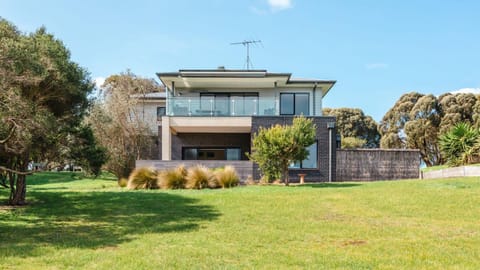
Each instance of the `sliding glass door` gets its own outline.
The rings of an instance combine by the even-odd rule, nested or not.
[[[229,148],[213,147],[209,148],[205,147],[198,148],[192,147],[184,147],[183,150],[183,160],[241,160],[241,148]]]

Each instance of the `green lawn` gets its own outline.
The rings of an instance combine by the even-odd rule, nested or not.
[[[340,268],[345,269],[480,269],[480,178],[376,182],[372,183],[343,183],[299,186],[250,186],[224,190],[130,191],[118,188],[115,181],[80,179],[68,173],[44,173],[29,178],[28,198],[32,205],[14,210],[0,206],[0,269],[161,269],[170,268],[193,269],[297,269],[301,268],[320,269]],[[7,189],[0,189],[0,200],[6,200]]]

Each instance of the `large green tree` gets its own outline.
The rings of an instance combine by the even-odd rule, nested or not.
[[[381,135],[381,139],[380,144],[381,148],[406,148],[407,144],[406,141],[405,130],[405,125],[410,119],[410,113],[412,109],[415,105],[418,99],[424,95],[414,92],[403,94],[400,98],[388,112],[385,115],[379,125],[379,130]]]
[[[43,27],[30,34],[23,34],[12,24],[5,20],[0,18],[0,160],[1,164],[0,168],[7,176],[11,192],[9,203],[15,205],[25,203],[26,193],[26,177],[28,164],[33,154],[48,151],[57,145],[60,137],[73,127],[79,124],[89,103],[87,97],[93,88],[93,84],[90,80],[87,72],[77,64],[70,60],[70,53],[63,43],[47,32]]]
[[[67,149],[67,159],[73,161],[82,167],[82,169],[96,177],[100,175],[102,166],[107,162],[107,149],[99,145],[91,127],[87,125],[81,125],[73,129],[72,129],[68,136],[69,140],[69,146]]]
[[[291,163],[297,161],[301,161],[307,158],[309,153],[306,148],[315,142],[316,131],[316,127],[312,120],[302,116],[294,118],[292,125],[275,125],[269,128],[265,128],[261,127],[252,140],[252,152],[249,158],[258,164],[267,180],[274,178],[283,176],[284,183],[289,186],[288,168]]]
[[[419,149],[423,160],[427,166],[439,164],[441,160],[441,155],[438,146],[437,139],[441,116],[439,114],[439,106],[436,97],[432,95],[426,95],[419,98],[411,110],[409,117],[409,121],[405,123],[404,129],[406,136],[406,144],[407,148],[415,149]]]
[[[342,136],[342,146],[344,141],[346,141],[348,146],[352,145],[369,148],[377,148],[380,143],[380,134],[378,130],[378,126],[374,119],[370,116],[365,114],[361,109],[355,108],[323,108],[323,115],[336,116],[337,132]],[[358,144],[363,141],[363,144]]]
[[[461,122],[465,123],[474,124],[476,115],[475,111],[478,107],[480,103],[475,95],[471,93],[464,93],[454,94],[449,93],[441,95],[438,99],[441,121],[439,131],[442,135],[449,131],[457,124]]]
[[[480,125],[479,120],[478,113],[480,113],[480,97],[472,94],[464,93],[453,94],[449,93],[437,97],[433,95],[425,95],[413,92],[402,95],[392,108],[386,113],[381,122],[379,130],[382,136],[381,143],[381,148],[410,148],[419,149],[423,160],[427,166],[441,164],[445,161],[442,156],[439,146],[438,138],[449,131],[458,123],[462,122],[473,125],[477,127]]]

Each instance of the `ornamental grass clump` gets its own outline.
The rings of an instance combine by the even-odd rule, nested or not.
[[[224,167],[226,168],[221,168],[214,171],[214,174],[217,180],[220,187],[224,188],[228,188],[236,186],[239,184],[239,177],[234,167],[229,165],[228,165]]]
[[[143,167],[141,168],[136,168],[130,175],[128,180],[127,187],[129,189],[158,189],[159,187],[157,181],[157,171],[153,168]]]
[[[122,179],[121,177],[118,181],[118,185],[123,188],[127,186],[128,182],[128,179],[122,177]]]
[[[204,166],[200,165],[196,165],[196,166],[189,168],[186,178],[186,188],[193,189],[214,188],[219,188],[218,182],[211,170]]]
[[[161,188],[164,189],[181,189],[185,188],[186,182],[186,177],[188,172],[184,165],[181,165],[177,167],[176,168],[163,171],[158,174],[158,182]]]

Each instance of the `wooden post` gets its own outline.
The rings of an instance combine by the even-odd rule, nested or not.
[[[306,175],[307,174],[298,174],[298,175],[300,178],[300,184],[304,184],[304,179]]]

